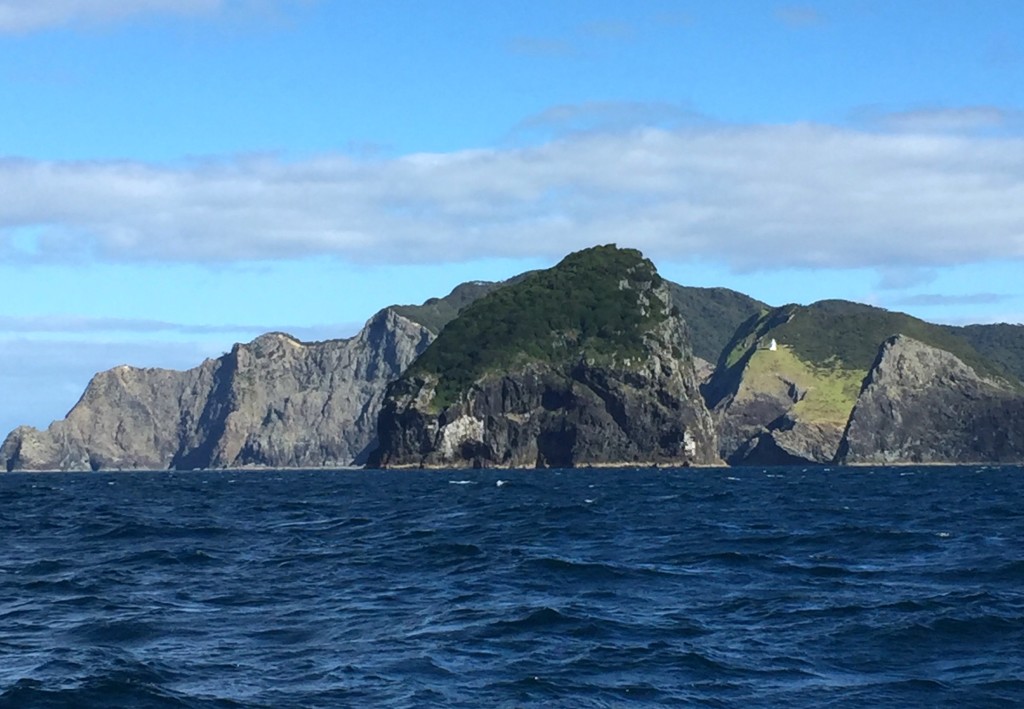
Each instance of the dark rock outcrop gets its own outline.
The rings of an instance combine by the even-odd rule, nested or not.
[[[833,458],[841,440],[842,430],[837,424],[811,423],[795,420],[786,414],[750,433],[749,437],[738,437],[739,443],[730,455],[732,464],[753,465],[803,465],[830,462]]]
[[[867,464],[1017,462],[1024,460],[1024,393],[1001,382],[979,377],[975,370],[950,353],[927,345],[905,336],[895,336],[883,344],[853,410],[837,456],[838,462]]]
[[[246,466],[294,467],[361,464],[375,443],[376,418],[385,389],[434,339],[429,330],[387,309],[374,316],[354,338],[305,344],[285,334],[269,333],[188,371],[118,367],[96,375],[67,417],[42,430],[19,426],[0,447],[0,460],[7,470],[181,469]]]
[[[623,464],[710,464],[718,462],[712,422],[699,397],[695,378],[683,362],[665,361],[653,354],[650,368],[638,369],[595,368],[582,361],[568,371],[538,362],[498,376],[488,376],[477,382],[465,400],[434,414],[429,403],[435,383],[428,379],[407,379],[392,389],[380,416],[379,434],[382,448],[371,458],[370,465],[399,467],[569,467]]]
[[[618,291],[628,293],[638,322],[655,310],[665,315],[642,330],[642,351],[626,356],[589,356],[584,343],[556,358],[528,355],[528,346],[513,335],[507,344],[510,366],[486,367],[452,402],[438,405],[438,392],[444,373],[422,371],[419,364],[390,387],[379,420],[380,447],[368,464],[385,467],[560,467],[644,464],[710,464],[719,462],[713,424],[701,397],[684,319],[672,309],[669,289],[652,271],[634,282],[635,271],[612,276]],[[579,278],[591,283],[584,264],[571,263],[563,273],[552,268],[545,286],[529,279],[509,288],[533,289],[520,300],[558,305],[567,295],[559,289],[566,279]],[[484,298],[463,316],[504,323],[511,332],[518,332],[513,311],[502,311],[499,317]],[[449,350],[457,350],[451,325],[433,345],[432,359],[445,362]],[[570,328],[545,335],[560,346],[580,329]],[[650,267],[637,253],[637,269]],[[509,303],[516,300],[517,294],[507,293]],[[573,304],[588,313],[588,304]]]

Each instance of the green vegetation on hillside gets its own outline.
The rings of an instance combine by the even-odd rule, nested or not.
[[[506,368],[524,361],[556,362],[583,355],[596,358],[640,356],[643,350],[643,334],[667,315],[661,302],[654,297],[641,304],[646,284],[656,287],[662,282],[653,265],[637,251],[608,245],[572,253],[551,269],[531,273],[518,282],[492,291],[466,307],[459,317],[448,323],[435,341],[408,370],[408,376],[433,375],[439,378],[434,404],[440,408],[451,403],[484,373]]]
[[[763,339],[768,331],[786,322],[790,316],[790,312],[786,308],[766,309],[749,318],[738,328],[720,354],[717,364],[720,370],[730,369],[744,362]]]
[[[684,286],[668,281],[672,300],[688,324],[694,355],[714,363],[740,325],[752,315],[767,309],[767,305],[744,294],[725,288],[704,288]],[[431,298],[421,305],[402,305],[392,306],[397,313],[425,326],[436,335],[466,307],[480,298],[500,288],[517,283],[531,274],[525,273],[501,282],[474,281],[461,284],[445,297]]]
[[[776,351],[756,350],[749,359],[744,373],[743,386],[751,390],[768,393],[791,384],[799,390],[801,398],[793,405],[793,412],[804,422],[844,426],[858,396],[866,370],[849,369],[833,363],[825,365],[812,365],[798,358],[788,346],[780,346]],[[777,391],[780,396],[792,395],[787,391]]]
[[[932,324],[906,314],[848,301],[828,300],[818,302],[806,307],[786,306],[793,315],[789,320],[772,331],[771,336],[791,347],[798,356],[812,364],[824,364],[834,357],[849,369],[868,370],[872,366],[882,342],[893,335],[902,334],[934,347],[950,352],[984,376],[1006,376],[1002,369],[986,360],[962,337],[939,325]]]
[[[970,325],[961,327],[943,326],[949,331],[967,340],[977,352],[1006,371],[1020,382],[1024,382],[1024,325],[1000,323],[985,325]]]
[[[467,306],[481,297],[502,286],[502,282],[473,281],[457,285],[450,294],[442,298],[430,298],[421,305],[399,305],[391,307],[395,312],[426,327],[436,335]]]
[[[673,302],[679,310],[689,327],[694,355],[714,364],[739,327],[752,316],[760,313],[769,306],[744,294],[724,288],[700,288],[683,286],[669,282]]]
[[[873,365],[883,342],[893,335],[902,334],[953,354],[984,376],[1013,380],[1012,369],[998,359],[984,357],[958,329],[932,324],[905,314],[847,301],[827,300],[807,306],[789,305],[766,311],[750,319],[740,327],[719,358],[719,369],[705,393],[712,407],[743,381],[756,389],[758,385],[748,381],[750,377],[765,379],[769,374],[792,381],[809,393],[805,399],[793,409],[811,420],[840,419],[843,410],[848,414],[864,377]],[[1008,354],[1018,333],[1004,332],[1001,340],[990,334]],[[764,351],[774,338],[780,348],[770,354]]]

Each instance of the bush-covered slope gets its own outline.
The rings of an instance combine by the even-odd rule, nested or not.
[[[684,286],[669,282],[673,301],[689,326],[694,355],[712,363],[716,362],[720,355],[740,326],[751,317],[768,309],[767,305],[747,295],[725,288],[701,288]]]
[[[978,353],[1014,377],[1020,382],[1024,382],[1024,325],[1000,323],[984,325],[970,325],[961,327],[945,326],[950,332],[968,341]]]
[[[395,312],[422,325],[436,335],[467,306],[481,297],[503,286],[506,282],[470,281],[457,286],[444,298],[431,298],[420,305],[397,305],[391,307]]]
[[[950,328],[926,322],[906,314],[848,301],[825,300],[807,306],[789,305],[768,312],[744,325],[723,354],[727,367],[741,360],[751,347],[767,344],[767,339],[772,338],[791,349],[801,360],[815,366],[837,366],[866,372],[872,365],[882,342],[893,335],[902,334],[929,345],[952,353],[984,376],[1007,378],[1008,372],[1003,367],[980,354],[966,337]]]
[[[494,290],[466,307],[459,317],[448,323],[435,341],[408,371],[408,376],[432,375],[438,378],[435,403],[445,406],[485,372],[506,369],[523,361],[555,362],[583,355],[594,358],[624,358],[642,354],[643,334],[668,314],[660,300],[649,297],[648,286],[656,287],[663,282],[652,264],[637,251],[608,245],[573,253],[552,268],[531,273],[518,282]]]
[[[752,316],[767,310],[769,306],[742,293],[725,288],[705,288],[685,286],[667,281],[672,299],[689,326],[694,355],[710,362],[715,363],[739,326]],[[473,281],[461,284],[445,297],[431,298],[421,305],[398,305],[392,307],[397,313],[425,326],[436,335],[464,309],[480,298],[503,287],[517,283],[529,276],[529,272],[501,282]]]

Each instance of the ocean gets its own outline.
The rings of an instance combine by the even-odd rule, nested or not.
[[[0,475],[0,707],[282,708],[287,707],[1024,707],[1024,468],[1011,467],[789,468],[492,471],[224,471]]]

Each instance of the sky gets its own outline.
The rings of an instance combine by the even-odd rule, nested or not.
[[[271,329],[311,340],[350,336],[379,308],[443,295],[466,280],[496,280],[553,264],[570,251],[605,243],[640,248],[666,277],[685,285],[730,287],[774,305],[843,297],[945,323],[1024,322],[1024,8],[1020,0],[842,0],[792,3],[769,0],[649,0],[630,4],[607,0],[373,0],[0,0],[0,436],[20,423],[44,426],[72,408],[93,373],[119,364],[187,368]]]

